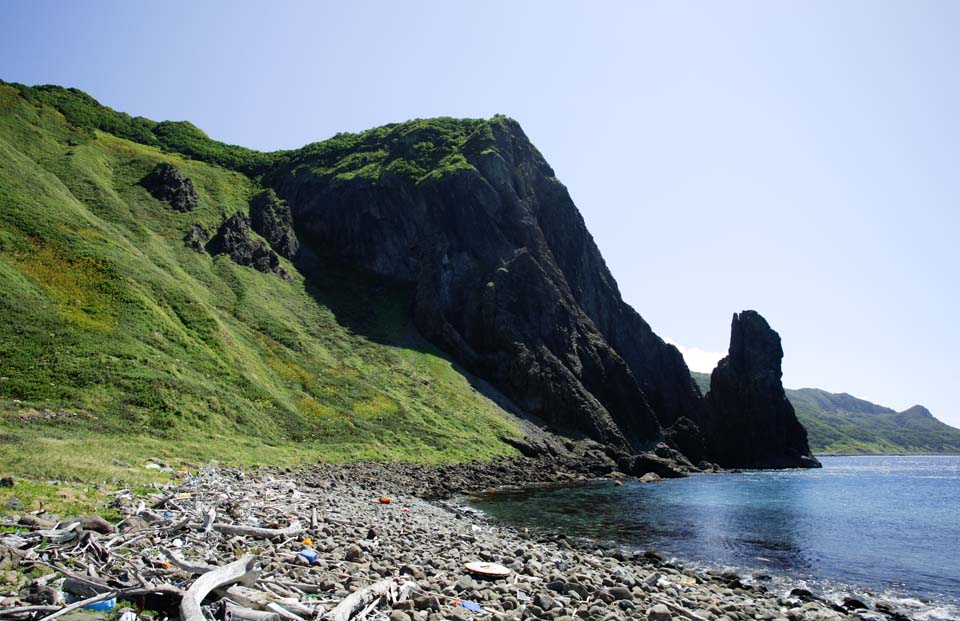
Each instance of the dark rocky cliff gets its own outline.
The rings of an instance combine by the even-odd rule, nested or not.
[[[711,457],[722,466],[747,468],[764,467],[819,467],[809,448],[806,431],[799,421],[783,389],[781,364],[783,353],[779,336],[757,312],[748,310],[733,316],[728,356],[721,360],[712,374],[708,396],[709,412],[704,427]]]
[[[515,121],[500,117],[480,123],[433,171],[415,178],[395,173],[397,160],[415,156],[417,146],[442,140],[428,130],[400,133],[396,129],[378,136],[379,143],[359,145],[389,162],[385,167],[342,174],[323,152],[306,152],[273,179],[279,194],[291,207],[298,235],[316,253],[415,284],[414,314],[419,330],[471,370],[493,382],[522,408],[564,431],[582,434],[630,452],[648,450],[666,438],[697,462],[705,457],[703,428],[708,408],[678,350],[658,337],[640,315],[622,300],[617,285],[567,191]]]

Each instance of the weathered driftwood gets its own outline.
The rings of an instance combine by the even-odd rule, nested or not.
[[[208,572],[199,577],[188,590],[181,601],[180,610],[181,621],[205,621],[201,608],[201,603],[212,590],[228,585],[240,582],[252,584],[259,575],[254,556],[249,554],[236,561]]]
[[[224,599],[224,604],[223,621],[280,621],[280,615],[272,611],[265,611],[252,609],[241,606],[228,599]]]
[[[172,493],[165,495],[153,504],[152,507],[154,509],[161,509],[165,507],[168,502],[174,498],[175,494]]]
[[[295,598],[280,597],[272,593],[256,590],[236,584],[225,591],[227,598],[245,607],[262,610],[274,610],[274,605],[282,606],[285,611],[298,615],[313,617],[314,609],[301,603]]]
[[[307,621],[321,618],[343,598],[331,592],[329,580],[367,579],[367,575],[355,575],[363,568],[335,554],[316,562],[317,567],[306,567],[296,560],[301,545],[290,545],[311,526],[310,537],[325,536],[318,528],[356,525],[328,508],[311,488],[301,491],[293,482],[258,481],[256,485],[233,485],[236,479],[211,471],[177,484],[167,484],[149,500],[118,492],[115,504],[131,520],[129,530],[102,535],[84,532],[78,519],[20,535],[3,533],[0,538],[21,567],[48,567],[51,572],[37,582],[66,579],[57,586],[83,600],[64,608],[62,602],[46,606],[27,606],[27,601],[0,613],[0,621],[34,621],[46,614],[55,620],[82,607],[113,597],[127,600],[143,595],[165,595],[157,602],[167,610],[179,607],[183,621],[201,621],[204,598],[223,597],[222,621]],[[381,617],[374,609],[387,607],[400,597],[404,578],[394,578],[385,592],[367,588],[346,603],[356,621],[358,613]],[[263,560],[265,576],[253,571],[252,555],[230,564],[239,554],[252,549]],[[173,585],[186,573],[197,577],[189,593]],[[286,528],[262,528],[255,523],[273,526],[277,518],[292,520]],[[376,547],[377,538],[366,545]]]
[[[77,538],[78,534],[79,523],[73,523],[70,527],[61,529],[48,529],[32,531],[23,535],[23,538],[27,540],[42,538],[51,544],[57,545],[65,543]]]
[[[282,606],[275,602],[268,604],[268,608],[279,616],[290,621],[307,621],[306,619],[286,609]],[[313,616],[313,612],[311,609],[311,617]]]
[[[204,519],[202,529],[204,533],[209,533],[213,527],[217,514],[215,508],[209,508],[204,513]]]
[[[26,615],[35,613],[54,612],[59,609],[59,606],[39,605],[31,605],[29,606],[24,606],[16,607],[0,610],[0,618]]]
[[[296,582],[288,582],[275,580],[274,583],[285,588],[294,589],[302,593],[311,594],[318,594],[321,590],[319,585]]]
[[[654,601],[664,605],[672,611],[675,615],[680,616],[691,621],[707,621],[705,617],[703,617],[684,607],[668,599],[662,598],[654,598]]]
[[[280,529],[275,529],[219,523],[212,524],[213,529],[223,533],[249,537],[268,539],[296,537],[305,531],[299,521],[294,521],[288,527]]]
[[[329,617],[330,621],[348,621],[358,612],[379,598],[386,598],[392,603],[403,600],[416,585],[410,581],[399,585],[396,578],[389,578],[360,589],[343,599],[330,613]]]
[[[217,569],[216,567],[199,561],[191,561],[183,558],[168,548],[161,548],[160,551],[169,561],[174,566],[181,570],[191,574],[198,575]]]

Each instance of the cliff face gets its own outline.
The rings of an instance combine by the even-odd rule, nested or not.
[[[326,178],[300,163],[278,182],[278,191],[291,205],[300,236],[318,251],[378,273],[416,283],[415,318],[424,335],[443,347],[469,368],[491,380],[524,409],[561,428],[582,432],[596,439],[633,451],[648,448],[662,438],[661,429],[681,418],[701,423],[704,403],[679,352],[659,338],[639,315],[623,301],[615,282],[565,187],[516,123],[505,118],[489,121],[490,133],[476,132],[463,143],[464,165],[441,174],[430,174],[414,182],[388,172],[372,177]],[[427,140],[429,136],[403,136],[407,144]]]
[[[414,317],[424,335],[442,346],[470,369],[492,380],[521,407],[558,427],[579,432],[622,448],[640,449],[652,446],[661,436],[656,411],[665,403],[677,403],[694,410],[699,396],[677,351],[654,335],[647,324],[622,301],[614,281],[564,186],[514,121],[494,120],[489,136],[473,135],[462,148],[467,166],[412,182],[386,172],[375,179],[356,178],[325,181],[308,175],[289,175],[279,185],[279,193],[290,202],[301,237],[318,250],[375,272],[416,283]]]
[[[728,356],[721,360],[712,374],[708,396],[709,412],[703,429],[709,441],[708,453],[723,467],[817,467],[820,463],[812,456],[804,427],[800,424],[783,388],[781,364],[783,353],[779,336],[756,311],[744,311],[733,316]]]

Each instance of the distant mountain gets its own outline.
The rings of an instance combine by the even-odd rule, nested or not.
[[[960,453],[960,430],[939,421],[924,406],[916,405],[902,412],[842,393],[833,393],[813,388],[785,389],[801,423],[807,428],[811,449],[818,454],[897,454],[920,453]],[[710,390],[710,374],[692,372],[693,377],[705,395]]]

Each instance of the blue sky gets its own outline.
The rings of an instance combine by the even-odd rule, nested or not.
[[[956,381],[960,335],[955,322],[960,294],[960,113],[960,3],[948,2],[448,2],[59,2],[6,0],[0,4],[0,79],[31,84],[54,83],[81,88],[111,107],[155,119],[189,120],[220,140],[266,150],[286,148],[392,121],[440,115],[482,117],[503,113],[518,119],[570,190],[625,296],[661,335],[684,347],[695,369],[727,348],[731,313],[746,308],[758,309],[783,336],[785,385],[844,391],[899,409],[922,402],[944,421],[960,426]]]

